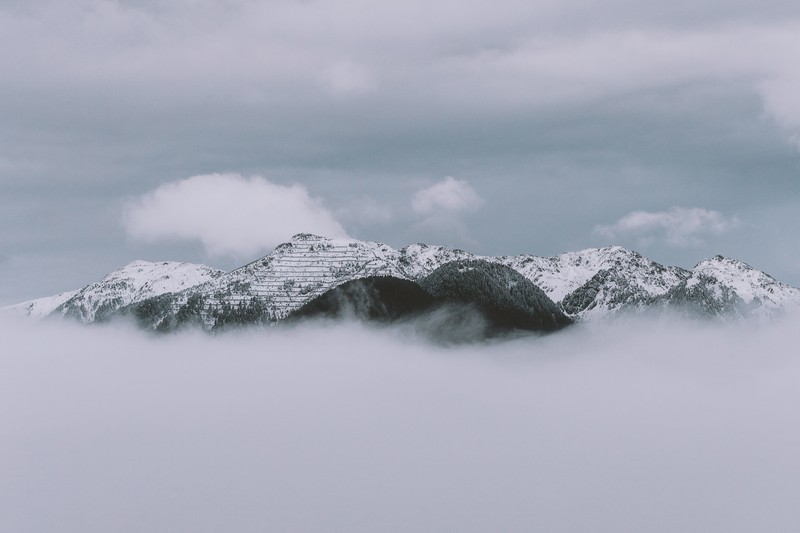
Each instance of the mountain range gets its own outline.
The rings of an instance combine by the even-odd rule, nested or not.
[[[104,322],[119,317],[130,317],[143,327],[167,332],[192,323],[209,331],[242,324],[268,323],[312,317],[337,317],[349,314],[365,320],[394,321],[436,313],[443,309],[458,310],[457,316],[481,316],[486,332],[515,330],[552,331],[574,322],[594,321],[625,313],[670,311],[694,318],[767,319],[800,308],[800,291],[742,262],[719,255],[702,261],[690,270],[661,264],[619,246],[589,249],[546,257],[525,254],[514,256],[479,256],[457,249],[415,243],[398,250],[382,243],[299,234],[264,257],[227,273],[215,268],[189,263],[136,261],[79,290],[17,304],[3,310],[34,318],[65,317],[84,323]]]

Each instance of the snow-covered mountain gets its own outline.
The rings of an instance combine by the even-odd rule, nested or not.
[[[270,254],[194,290],[186,291],[186,296],[202,290],[208,306],[218,307],[223,304],[238,305],[255,297],[264,303],[271,319],[278,320],[324,292],[347,281],[372,276],[391,276],[411,280],[421,279],[443,264],[459,259],[474,257],[466,252],[443,247],[418,244],[396,250],[386,244],[348,239],[331,239],[308,234],[294,235],[290,241],[279,246]]]
[[[381,243],[348,239],[334,239],[299,233],[266,256],[228,273],[209,267],[184,263],[151,263],[137,261],[76,292],[19,304],[12,307],[31,316],[61,315],[87,322],[104,319],[118,312],[134,315],[143,325],[153,328],[191,319],[207,328],[245,316],[258,316],[266,322],[277,321],[328,291],[348,281],[374,276],[388,276],[418,282],[443,265],[456,261],[479,259],[508,266],[535,284],[566,314],[576,320],[595,320],[622,312],[646,309],[690,308],[709,315],[770,317],[790,309],[800,308],[800,290],[778,282],[768,275],[738,261],[718,256],[701,262],[691,270],[662,265],[620,246],[596,248],[544,257],[530,255],[487,257],[441,246],[414,244],[398,250]]]
[[[178,316],[199,315],[191,320],[202,322],[208,328],[239,313],[261,313],[266,321],[279,321],[323,293],[348,281],[373,276],[388,276],[417,281],[443,264],[462,258],[473,258],[472,254],[459,250],[421,244],[413,245],[397,250],[383,243],[338,238],[334,239],[308,234],[297,234],[288,242],[278,246],[268,255],[206,283],[160,298],[158,305],[147,310],[144,317],[136,315],[146,326],[155,327]]]
[[[800,289],[779,282],[770,276],[740,261],[718,255],[702,261],[695,266],[688,277],[674,286],[656,301],[693,315],[709,316],[757,318],[768,319],[786,312],[800,309]]]
[[[538,285],[569,315],[583,320],[602,317],[620,310],[638,306],[656,297],[664,294],[673,286],[687,277],[689,272],[677,267],[663,266],[634,252],[618,246],[612,246],[565,253],[552,257],[521,256],[497,258],[501,262],[513,268]]]
[[[177,262],[150,262],[137,260],[109,274],[102,279],[79,290],[62,293],[52,297],[38,299],[10,306],[21,314],[35,318],[42,318],[49,315],[60,315],[88,323],[104,318],[121,307],[145,300],[149,298],[167,293],[174,293],[222,276],[224,271],[203,265]]]

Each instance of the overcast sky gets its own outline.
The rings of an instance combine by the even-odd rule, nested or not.
[[[0,1],[0,304],[80,287],[135,259],[196,261],[228,269],[253,259],[299,230],[382,241],[398,247],[418,241],[458,246],[480,254],[545,254],[619,243],[661,262],[687,267],[717,252],[741,259],[788,283],[800,285],[800,21],[797,1],[675,0],[669,2],[496,0],[489,2],[414,0],[390,3],[353,0],[308,1],[114,1],[32,2]]]

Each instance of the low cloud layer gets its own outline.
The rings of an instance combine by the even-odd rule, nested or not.
[[[345,325],[262,330],[212,337],[188,334],[153,339],[125,329],[0,323],[4,346],[0,359],[0,529],[19,533],[135,531],[537,531],[570,532],[597,531],[707,532],[796,531],[800,525],[796,498],[800,490],[799,431],[797,423],[800,331],[792,321],[762,329],[659,323],[620,324],[593,331],[577,328],[563,334],[455,349],[433,348],[396,329],[376,331]]]
[[[166,240],[187,240],[200,241],[209,254],[249,257],[288,240],[295,233],[310,232],[333,237],[346,235],[345,231],[319,199],[311,197],[303,185],[279,185],[260,177],[246,178],[237,174],[210,174],[197,176],[159,186],[156,190],[130,203],[125,213],[123,222],[128,233],[133,238],[151,242]]]
[[[668,210],[655,212],[641,211],[634,211],[621,218],[613,224],[596,226],[594,230],[597,234],[610,238],[627,237],[636,237],[641,243],[649,244],[655,240],[664,241],[667,245],[679,247],[696,246],[702,244],[705,237],[720,235],[729,231],[738,225],[737,218],[728,217],[717,211],[698,208],[673,207]]]

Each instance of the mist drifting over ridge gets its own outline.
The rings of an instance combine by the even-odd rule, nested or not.
[[[239,331],[210,337],[191,332],[157,338],[119,326],[83,328],[63,323],[0,322],[5,349],[0,357],[0,529],[8,531],[488,531],[787,531],[800,525],[796,503],[800,488],[800,434],[794,409],[800,399],[797,316],[763,326],[696,325],[668,320],[610,324],[602,328],[578,327],[549,336],[447,348],[427,344],[401,328],[372,329],[346,322]]]

